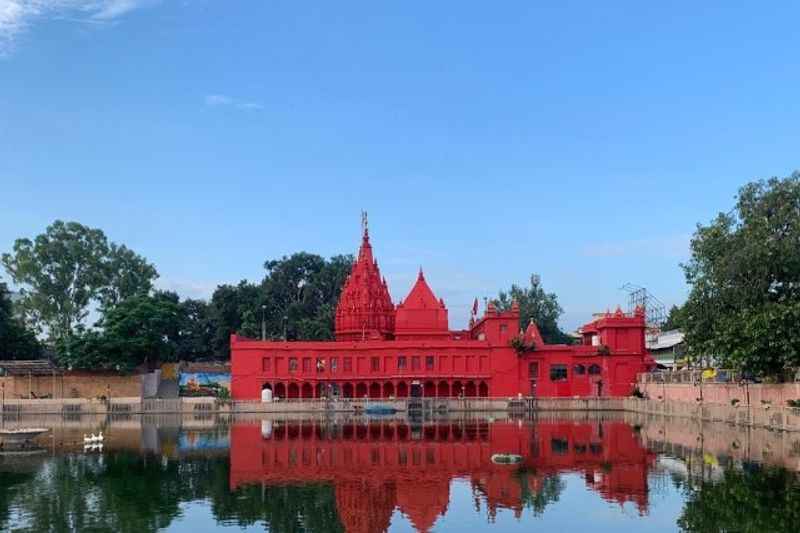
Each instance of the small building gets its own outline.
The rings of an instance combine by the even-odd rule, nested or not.
[[[519,307],[515,304],[508,311],[501,311],[489,302],[481,318],[474,316],[466,330],[450,330],[446,303],[434,294],[421,269],[407,297],[395,305],[391,299],[386,281],[380,274],[365,225],[358,257],[342,290],[335,314],[335,341],[311,342],[262,341],[231,335],[231,394],[235,400],[256,400],[262,397],[262,390],[269,389],[276,398],[314,398],[493,397],[539,396],[548,397],[624,396],[631,394],[638,373],[648,370],[654,365],[645,348],[645,316],[643,308],[628,314],[618,310],[601,314],[583,327],[579,345],[546,344],[534,322],[521,332]]]
[[[685,334],[680,330],[676,329],[647,335],[646,340],[646,346],[651,355],[659,366],[666,369],[676,370],[681,366],[686,354]]]

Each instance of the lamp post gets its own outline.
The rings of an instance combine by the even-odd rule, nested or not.
[[[287,342],[287,329],[288,315],[284,315],[283,318],[283,340]]]
[[[261,308],[261,340],[264,341],[266,340],[266,324],[265,319],[266,305],[262,303]]]

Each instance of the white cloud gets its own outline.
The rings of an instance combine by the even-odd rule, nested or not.
[[[205,97],[205,104],[212,107],[223,106],[230,106],[240,110],[253,111],[265,109],[261,103],[241,100],[222,94],[210,94]]]
[[[161,0],[0,0],[0,55],[9,52],[17,37],[38,21],[57,18],[90,23],[111,22],[136,9],[158,3]]]

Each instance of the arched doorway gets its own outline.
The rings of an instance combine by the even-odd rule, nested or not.
[[[438,397],[445,398],[450,396],[450,388],[448,382],[444,381],[440,381],[438,385],[437,393]]]
[[[369,391],[369,397],[374,399],[382,397],[381,396],[381,387],[379,383],[375,382],[374,382],[370,384]]]
[[[276,398],[285,399],[286,397],[286,388],[284,383],[276,383],[274,390],[274,395]]]
[[[424,397],[435,397],[436,395],[436,388],[434,382],[430,381],[426,381],[424,384]]]
[[[354,388],[352,383],[345,383],[342,388],[342,392],[344,397],[347,398],[353,398]]]
[[[407,398],[409,393],[408,386],[405,382],[400,382],[397,386],[397,397],[400,398]]]
[[[393,383],[389,382],[388,382],[384,384],[383,391],[383,397],[386,398],[394,397],[395,395],[395,389]]]
[[[451,393],[453,397],[458,397],[462,396],[463,392],[463,387],[461,382],[459,381],[455,381],[452,385]]]
[[[301,391],[301,397],[304,399],[308,399],[313,398],[313,389],[311,384],[306,382],[302,384]]]
[[[299,398],[300,394],[300,390],[298,384],[296,383],[291,383],[288,385],[287,392],[287,398],[291,399],[295,399]]]
[[[318,398],[324,398],[328,396],[327,392],[328,390],[328,385],[325,383],[318,383],[315,388],[315,397]]]
[[[488,386],[485,381],[481,381],[478,388],[478,393],[480,397],[484,397],[484,398],[489,396],[488,387]]]
[[[464,395],[467,397],[475,397],[477,394],[477,389],[475,383],[471,381],[468,381],[465,388]]]
[[[361,399],[359,398],[363,398],[368,395],[367,394],[367,386],[364,382],[359,382],[356,386],[356,390],[355,391],[356,393],[355,397]]]

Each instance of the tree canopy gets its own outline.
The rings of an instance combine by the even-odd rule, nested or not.
[[[545,342],[552,344],[573,342],[571,337],[562,331],[558,325],[558,320],[564,311],[559,304],[555,293],[547,293],[542,286],[540,276],[532,274],[530,280],[530,287],[526,288],[513,284],[508,291],[501,291],[498,296],[493,302],[499,310],[505,311],[510,309],[515,300],[520,306],[520,328],[524,330],[532,319],[536,323]]]
[[[143,258],[124,246],[109,244],[104,232],[76,223],[57,220],[32,240],[25,238],[15,240],[12,253],[4,253],[0,259],[14,282],[21,287],[21,307],[26,316],[39,332],[44,332],[54,341],[69,336],[79,324],[83,324],[93,304],[109,307],[132,295],[148,293],[158,275],[155,268]]]
[[[790,367],[800,366],[800,331],[796,328],[800,320],[800,173],[796,172],[787,178],[753,182],[740,188],[735,207],[728,213],[721,213],[708,225],[699,225],[691,242],[691,259],[683,267],[691,292],[682,312],[690,353],[695,357],[714,357],[720,364],[763,374],[777,374]]]
[[[15,311],[6,284],[0,282],[0,359],[34,359],[40,356],[42,348],[33,331],[26,327],[25,323]]]
[[[59,348],[60,359],[63,365],[72,368],[130,370],[140,365],[159,362],[173,361],[177,359],[181,328],[184,318],[178,297],[175,293],[158,292],[153,295],[137,295],[129,297],[107,311],[97,325],[99,329],[95,330],[80,329],[63,340]]]

